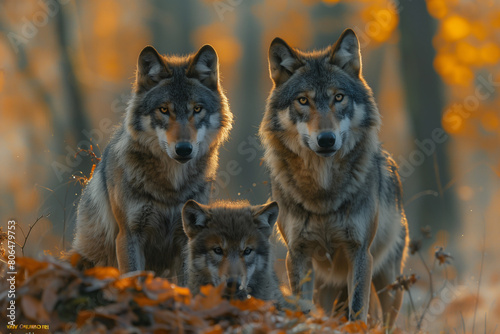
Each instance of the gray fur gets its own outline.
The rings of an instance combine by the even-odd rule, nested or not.
[[[208,203],[210,183],[215,179],[220,145],[226,140],[232,124],[232,115],[218,78],[217,55],[211,46],[205,46],[195,55],[180,57],[159,55],[154,48],[148,46],[141,53],[138,60],[137,76],[132,95],[124,120],[113,135],[91,179],[84,190],[79,203],[73,251],[82,254],[82,264],[118,267],[121,272],[141,270],[152,270],[166,277],[177,279],[182,285],[184,266],[183,253],[187,239],[182,229],[181,212],[183,204],[191,198],[203,203]],[[211,59],[213,81],[200,80],[196,74],[197,61]],[[176,141],[192,142],[193,153],[187,158],[179,162],[175,150]],[[204,106],[198,114],[192,110],[196,105]],[[159,109],[168,105],[168,115]]]
[[[230,279],[241,280],[241,285],[238,290],[233,292],[235,298],[244,298],[248,295],[265,300],[276,300],[280,306],[284,306],[284,299],[278,286],[278,281],[273,268],[274,258],[269,238],[278,215],[278,205],[274,202],[259,206],[251,206],[246,202],[219,202],[209,205],[203,205],[191,200],[186,203],[182,212],[184,229],[189,238],[187,255],[188,259],[188,286],[194,294],[198,293],[201,286],[209,284],[215,285],[224,284]],[[214,250],[219,246],[224,254],[216,254]],[[252,249],[251,254],[244,254],[245,249]]]
[[[378,138],[380,115],[371,91],[362,76],[359,44],[353,30],[347,29],[333,46],[322,51],[308,53],[293,49],[280,39],[273,41],[269,53],[270,68],[274,86],[269,96],[266,111],[259,131],[265,150],[264,160],[270,171],[273,199],[279,203],[280,215],[277,226],[288,248],[287,269],[292,292],[299,295],[302,289],[299,285],[308,269],[312,267],[315,273],[314,302],[327,311],[331,311],[335,300],[339,295],[348,300],[350,318],[367,320],[372,278],[377,292],[394,281],[401,273],[408,241],[406,218],[402,206],[402,192],[396,165],[388,153],[382,150]],[[392,327],[401,304],[401,294],[380,296],[384,317]],[[335,134],[335,145],[327,151],[317,145],[317,136],[325,130]],[[300,65],[292,71],[278,64],[276,55],[284,51]],[[299,103],[300,96],[307,98],[307,105]],[[347,293],[341,293],[347,287]]]

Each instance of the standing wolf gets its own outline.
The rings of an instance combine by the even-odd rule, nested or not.
[[[103,154],[102,159],[83,193],[79,204],[73,250],[82,255],[82,265],[117,266],[121,272],[140,270],[152,270],[166,277],[179,279],[179,283],[183,283],[183,253],[187,240],[182,227],[181,210],[184,203],[191,198],[203,203],[208,201],[210,182],[215,179],[219,147],[227,137],[232,123],[232,115],[219,81],[217,54],[211,46],[205,45],[196,54],[185,57],[161,56],[151,45],[144,48],[139,56],[135,83],[124,121],[115,133]]]
[[[278,228],[288,248],[286,262],[292,293],[300,294],[300,283],[311,264],[315,274],[313,298],[315,303],[328,312],[332,311],[335,299],[348,300],[349,318],[367,320],[372,281],[377,292],[392,283],[402,270],[408,241],[407,224],[402,204],[402,190],[395,162],[380,146],[378,135],[380,116],[371,91],[361,75],[361,59],[358,40],[354,32],[348,28],[333,46],[321,51],[307,53],[291,48],[278,37],[272,42],[269,52],[270,75],[274,83],[259,132],[265,148],[265,161],[270,171],[273,197],[280,205]],[[379,297],[384,315],[384,322],[393,325],[402,301],[402,292],[380,292]],[[373,301],[378,296],[372,292]]]

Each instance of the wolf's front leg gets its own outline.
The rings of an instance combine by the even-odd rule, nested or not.
[[[121,227],[116,239],[116,253],[118,262],[118,266],[121,273],[125,273],[135,271],[140,271],[145,270],[145,258],[143,249],[139,239],[137,235],[132,234],[130,230]]]
[[[383,265],[381,270],[373,277],[373,282],[377,291],[381,291],[378,295],[383,313],[384,324],[388,324],[388,328],[392,328],[397,318],[403,299],[403,291],[401,290],[389,291],[388,286],[394,282],[399,275],[401,275],[401,266],[403,250],[399,251],[394,262],[389,261]],[[400,247],[403,248],[404,244]]]
[[[293,294],[300,297],[302,288],[301,284],[305,274],[309,268],[307,264],[307,260],[306,256],[302,252],[289,249],[286,258],[286,267],[288,275],[291,290]]]
[[[372,267],[373,259],[368,247],[361,247],[353,252],[347,281],[348,285],[349,305],[349,320],[361,320],[366,322],[369,308],[370,292],[372,272]]]

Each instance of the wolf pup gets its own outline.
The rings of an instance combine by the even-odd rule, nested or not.
[[[286,262],[290,285],[294,294],[300,294],[300,283],[311,266],[314,271],[314,284],[313,301],[327,312],[331,312],[336,298],[340,296],[348,303],[350,319],[367,320],[372,281],[377,292],[395,280],[401,273],[408,241],[407,223],[402,205],[402,190],[396,164],[387,152],[382,150],[378,138],[380,115],[371,91],[361,74],[361,58],[358,40],[354,32],[348,28],[335,44],[325,50],[307,53],[290,47],[282,39],[276,38],[270,46],[269,55],[270,74],[274,83],[259,132],[265,151],[264,159],[270,171],[273,198],[280,204],[280,216],[277,224],[288,250]],[[386,320],[392,327],[401,305],[402,292],[380,292],[379,299]]]
[[[185,232],[189,238],[187,254],[188,258],[188,286],[194,294],[198,293],[201,286],[210,284],[215,285],[226,284],[225,292],[226,296],[244,300],[248,295],[265,300],[275,300],[279,305],[283,305],[284,299],[278,286],[278,280],[273,268],[274,263],[269,238],[272,233],[279,211],[277,203],[273,202],[258,206],[251,206],[245,202],[219,202],[206,206],[190,200],[185,205],[182,211],[182,218]]]
[[[218,162],[218,149],[227,137],[232,125],[232,115],[219,81],[218,56],[211,46],[205,45],[197,53],[186,57],[162,56],[151,46],[145,47],[139,55],[136,78],[131,98],[123,122],[114,134],[82,196],[79,204],[76,225],[76,234],[73,244],[73,251],[82,255],[82,263],[86,266],[116,266],[122,273],[139,270],[152,270],[165,277],[172,278],[178,277],[181,285],[184,267],[182,253],[187,241],[182,225],[181,210],[186,200],[193,199],[203,203],[208,202],[210,182],[215,179]]]

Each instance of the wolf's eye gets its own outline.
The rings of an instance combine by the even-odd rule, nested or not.
[[[223,253],[223,251],[221,247],[217,247],[213,249],[214,253],[218,255],[222,255]]]
[[[161,113],[166,114],[168,114],[168,108],[166,107],[160,107],[159,109]]]
[[[343,100],[344,96],[343,94],[336,94],[335,97],[335,101],[337,102],[341,102]]]
[[[301,105],[308,105],[309,103],[308,99],[305,97],[299,97],[298,100]]]
[[[247,256],[248,255],[252,252],[252,249],[247,247],[244,251],[243,254],[243,255]]]
[[[202,109],[202,107],[198,105],[193,108],[194,113],[200,113]]]

